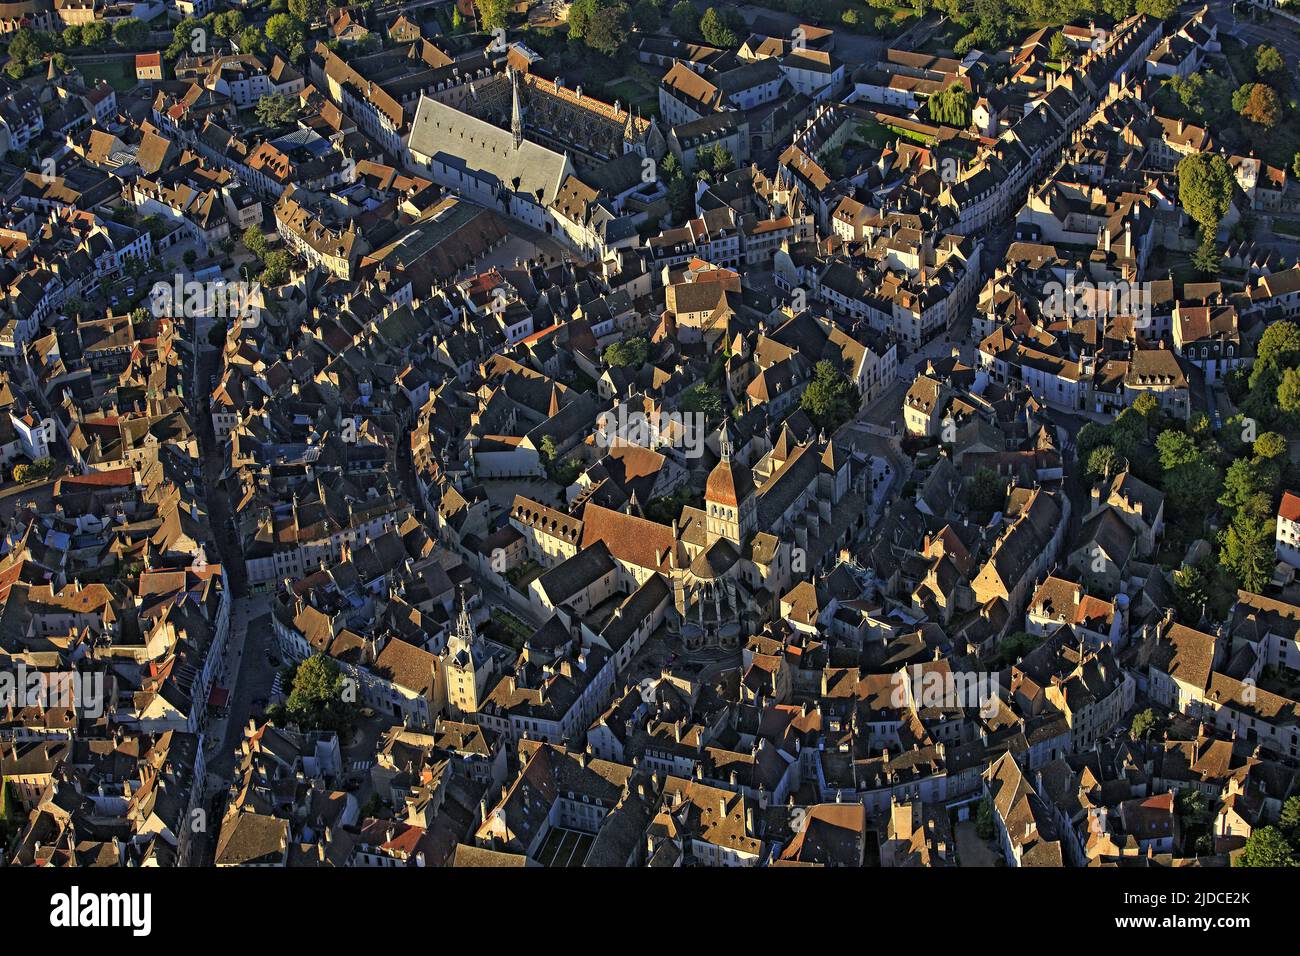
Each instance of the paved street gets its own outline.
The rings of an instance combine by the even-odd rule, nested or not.
[[[210,719],[204,731],[205,755],[207,762],[207,799],[219,798],[213,806],[218,817],[224,805],[224,795],[232,781],[235,763],[234,755],[253,710],[252,702],[269,696],[275,672],[266,659],[266,650],[272,640],[269,617],[270,595],[236,598],[233,604],[224,667],[216,685],[230,691],[226,716]],[[212,841],[205,851],[209,854],[214,850],[218,829],[214,823],[208,830]]]
[[[1276,47],[1293,70],[1300,57],[1300,25],[1281,16],[1273,16],[1270,20],[1255,22],[1250,16],[1248,3],[1243,1],[1235,4],[1237,11],[1235,18],[1233,12],[1234,4],[1226,0],[1215,0],[1207,5],[1220,26],[1221,31],[1228,31],[1251,44],[1267,43]],[[1201,4],[1190,4],[1180,8],[1189,11],[1196,8]]]

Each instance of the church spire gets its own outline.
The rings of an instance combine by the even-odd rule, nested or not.
[[[475,635],[473,627],[469,617],[466,601],[463,594],[461,595],[460,610],[457,620],[457,636],[467,647],[473,644]]]
[[[524,136],[523,111],[518,71],[511,69],[512,91],[512,114],[511,129],[513,136],[516,150],[521,146]]]

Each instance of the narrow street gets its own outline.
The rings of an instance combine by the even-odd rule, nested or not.
[[[225,796],[233,779],[236,749],[242,739],[245,728],[254,711],[253,702],[269,698],[276,671],[267,661],[267,649],[271,645],[270,594],[237,598],[232,606],[230,628],[224,670],[217,684],[231,691],[226,716],[210,720],[204,734],[207,781],[204,805],[209,807],[209,840],[203,865],[210,865],[225,803]]]

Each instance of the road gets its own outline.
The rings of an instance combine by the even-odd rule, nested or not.
[[[1253,45],[1266,43],[1276,47],[1286,60],[1293,73],[1296,63],[1300,58],[1300,25],[1277,15],[1267,22],[1253,22],[1248,15],[1245,3],[1236,4],[1241,15],[1234,17],[1232,10],[1233,4],[1225,0],[1216,0],[1208,4],[1210,12],[1218,23],[1222,32],[1228,32]],[[1179,8],[1189,13],[1200,4],[1191,4]]]
[[[230,693],[225,717],[210,718],[204,729],[207,781],[205,799],[209,814],[208,842],[196,848],[200,865],[211,865],[227,793],[233,778],[236,751],[254,709],[253,701],[269,698],[276,671],[266,659],[271,636],[270,614],[271,594],[249,595],[240,545],[236,536],[227,496],[218,478],[226,461],[224,442],[216,441],[211,422],[210,384],[220,369],[221,351],[209,345],[199,331],[199,321],[191,319],[191,340],[196,358],[191,385],[190,403],[199,439],[203,497],[219,556],[231,589],[230,627],[222,669],[216,683]]]
[[[209,865],[219,831],[219,821],[225,806],[225,794],[233,780],[236,750],[254,710],[252,701],[269,698],[276,671],[268,662],[266,654],[271,638],[269,611],[271,595],[236,598],[232,606],[224,669],[217,683],[231,692],[226,717],[211,719],[205,731],[207,770],[207,800],[217,799],[214,811],[210,813],[209,844],[204,850],[207,856],[204,865]]]

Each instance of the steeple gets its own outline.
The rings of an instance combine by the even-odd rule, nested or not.
[[[512,117],[511,128],[516,150],[521,146],[524,136],[523,110],[518,70],[511,69],[512,91]]]
[[[737,545],[754,530],[757,516],[754,497],[755,489],[751,471],[741,462],[732,463],[732,450],[728,424],[724,421],[719,438],[720,461],[708,476],[705,489],[706,534],[711,542],[722,536]]]
[[[457,619],[457,629],[456,634],[459,639],[464,642],[466,647],[472,646],[475,635],[473,627],[468,614],[466,602],[462,594],[460,610]]]

